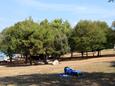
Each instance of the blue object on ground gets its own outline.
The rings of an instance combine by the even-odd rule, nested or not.
[[[64,73],[68,75],[78,76],[82,75],[81,71],[79,70],[74,70],[69,67],[65,67],[64,69]]]
[[[59,74],[60,77],[68,77],[70,75],[64,74]]]

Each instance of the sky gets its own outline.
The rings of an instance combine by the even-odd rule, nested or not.
[[[95,20],[106,21],[109,26],[111,26],[112,21],[114,21],[115,19],[115,2],[113,3],[108,3],[108,0],[0,0],[0,31],[1,31],[5,28],[11,26],[17,22],[24,20],[30,17],[30,16],[32,17],[34,21],[38,22],[43,20],[47,18],[50,22],[51,21],[56,18],[62,18],[64,20],[68,20],[71,24],[73,27],[78,21],[87,19],[88,20]]]

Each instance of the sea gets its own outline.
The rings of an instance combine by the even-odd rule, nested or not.
[[[0,61],[6,60],[4,59],[7,57],[4,53],[0,52]]]

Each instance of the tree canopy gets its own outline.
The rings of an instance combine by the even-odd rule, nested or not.
[[[34,22],[30,17],[29,19],[16,23],[15,25],[7,28],[2,32],[1,37],[3,34],[2,43],[1,41],[2,45],[1,50],[10,57],[12,57],[14,53],[19,53],[25,56],[26,56],[26,60],[27,58],[31,61],[29,62],[32,63],[31,60],[31,56],[37,56],[41,54],[44,55],[45,59],[48,56],[60,57],[60,55],[62,55],[69,51],[68,38],[69,32],[71,28],[70,23],[69,25],[68,21],[63,21],[60,19],[56,19],[51,22],[50,22],[46,19],[42,21],[39,23]]]
[[[104,49],[110,48],[114,48],[113,47],[115,43],[115,31],[108,26],[106,22],[100,21],[94,21],[86,20],[82,20],[77,23],[73,29],[70,24],[67,20],[65,21],[64,21],[61,19],[55,19],[51,21],[50,22],[46,19],[40,22],[34,22],[32,18],[30,18],[23,21],[18,22],[12,26],[5,28],[0,34],[0,45],[1,43],[0,50],[3,52],[8,56],[9,56],[11,63],[13,55],[17,53],[22,55],[25,60],[26,63],[29,62],[32,64],[32,56],[37,56],[38,59],[41,56],[44,60],[45,63],[47,63],[47,58],[52,57],[55,59],[56,58],[60,58],[60,56],[69,52],[71,52],[72,53],[77,51],[83,55],[86,52],[91,52],[98,51],[98,55],[100,55],[100,51]],[[112,24],[112,27],[114,27],[114,21]]]
[[[74,48],[74,52],[75,50],[82,53],[82,56],[84,52],[93,51],[99,51],[103,49],[104,49],[104,45],[106,42],[106,33],[108,29],[108,25],[104,22],[96,21],[92,21],[82,20],[80,21],[79,21],[77,25],[75,27],[73,31],[73,33],[71,39],[73,39],[72,42],[73,43],[75,44],[71,46],[73,46],[72,49]]]

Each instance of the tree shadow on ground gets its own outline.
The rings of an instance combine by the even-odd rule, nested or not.
[[[115,61],[111,61],[113,62],[109,62],[111,63],[111,67],[115,67]]]
[[[31,66],[28,64],[18,64],[14,63],[16,64],[11,63],[13,64],[9,64],[5,63],[7,64],[0,64],[0,66],[11,67],[24,67]]]
[[[96,56],[91,56],[79,57],[81,56],[75,57],[63,57],[59,58],[60,63],[62,61],[74,61],[81,60],[92,59],[97,58],[110,57],[115,57],[115,54],[109,54],[107,55],[101,55],[100,57]],[[20,67],[33,66],[29,64],[25,64],[23,63],[24,64],[19,64],[15,63],[9,64],[8,63],[2,64],[0,62],[0,66],[11,67]],[[37,65],[46,65],[42,63],[38,63],[40,64],[36,64]],[[113,66],[114,68],[115,66],[115,62]],[[48,65],[52,65],[50,64],[45,64]],[[51,59],[50,59],[51,61],[53,60]],[[34,65],[35,65],[35,64],[34,64]]]
[[[74,57],[62,57],[61,56],[60,61],[70,61],[81,60],[92,59],[97,58],[110,57],[115,57],[115,54],[106,54],[108,55],[95,56],[88,56],[80,57],[82,56]]]
[[[71,76],[69,77],[60,77],[59,74],[39,74],[23,75],[9,77],[6,77],[0,78],[0,85],[7,86],[7,85],[20,86],[27,86],[31,85],[38,86],[115,86],[115,73],[102,73],[98,72],[100,73],[92,72],[94,73],[83,73],[83,76],[79,77],[80,78]]]
[[[48,65],[43,63],[34,64],[34,63],[31,65],[29,63],[22,63],[22,64],[19,64],[19,63],[5,63],[5,64],[0,64],[0,66],[5,66],[5,67],[27,67],[27,66],[33,66],[34,65],[34,66],[38,66],[38,65],[41,66],[41,65]],[[49,64],[48,64],[49,65]],[[51,64],[50,64],[51,65]]]

